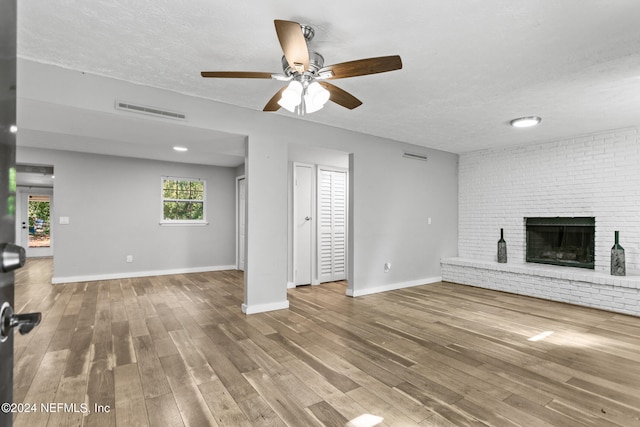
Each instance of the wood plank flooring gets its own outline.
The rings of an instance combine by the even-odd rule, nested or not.
[[[243,299],[242,272],[231,271],[59,285],[51,285],[51,259],[32,259],[17,273],[16,312],[43,311],[43,323],[29,335],[15,337],[14,401],[37,404],[39,412],[15,414],[15,426],[339,426],[350,425],[439,426],[640,426],[640,318],[454,284],[440,283],[356,298],[346,298],[344,281],[289,290],[289,310],[244,316],[239,309]],[[42,403],[68,404],[55,412],[39,410]],[[554,333],[536,342],[528,339],[547,331]]]

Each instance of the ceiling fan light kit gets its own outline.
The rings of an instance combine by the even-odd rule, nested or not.
[[[201,71],[202,78],[250,78],[273,79],[279,81],[289,81],[289,85],[282,88],[268,101],[263,110],[273,112],[281,107],[300,116],[320,110],[329,100],[348,109],[355,109],[363,103],[351,94],[324,80],[344,78],[374,74],[402,69],[401,57],[397,55],[356,60],[324,67],[324,57],[319,53],[308,49],[308,42],[312,40],[315,33],[311,27],[291,21],[275,20],[274,22],[277,36],[284,54],[282,61],[283,74],[276,74],[261,72],[231,71]]]

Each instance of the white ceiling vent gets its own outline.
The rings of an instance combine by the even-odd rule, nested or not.
[[[416,160],[427,161],[427,156],[423,154],[414,153],[408,152],[404,152],[403,155],[403,157]]]
[[[186,120],[186,115],[182,113],[175,112],[163,110],[153,107],[138,105],[116,100],[115,104],[115,108],[119,110],[144,114],[159,117],[172,119],[179,120]]]

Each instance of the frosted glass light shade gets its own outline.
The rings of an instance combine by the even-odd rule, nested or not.
[[[320,110],[329,99],[330,95],[329,91],[324,88],[317,82],[312,82],[308,87],[306,93],[304,97],[305,101],[306,112],[311,113]]]
[[[301,83],[297,81],[293,81],[289,83],[288,88],[283,91],[281,99],[278,102],[279,105],[284,108],[291,112],[294,112],[296,107],[301,103],[302,97],[303,87]]]

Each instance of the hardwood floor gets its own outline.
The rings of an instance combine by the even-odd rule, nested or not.
[[[16,414],[15,426],[236,426],[265,425],[314,426],[373,425],[420,426],[514,425],[529,426],[640,426],[640,318],[448,283],[440,283],[356,298],[345,297],[346,284],[338,282],[289,290],[290,309],[246,316],[239,311],[243,296],[242,273],[233,271],[58,285],[51,285],[51,260],[32,259],[17,273],[16,312],[43,311],[43,323],[28,336],[15,335],[14,401],[38,405],[38,412]],[[529,339],[545,332],[553,334],[534,342]],[[41,411],[41,403],[57,411]]]

